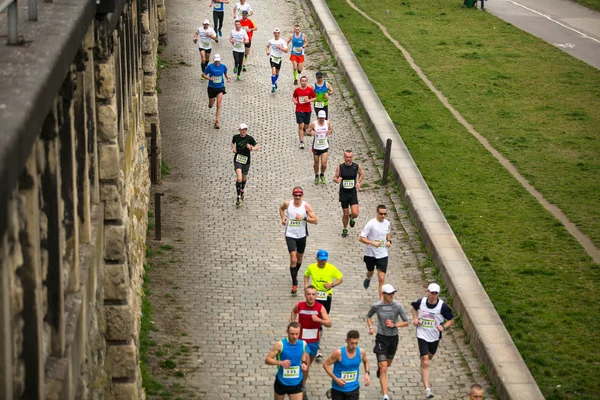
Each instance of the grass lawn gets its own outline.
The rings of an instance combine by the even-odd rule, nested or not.
[[[573,1],[591,9],[600,12],[600,0],[571,0]]]
[[[424,176],[532,373],[547,399],[593,399],[600,390],[600,350],[596,345],[600,323],[600,270],[558,221],[543,209],[451,115],[429,91],[378,28],[350,8],[344,0],[328,0],[329,6]],[[385,24],[392,35],[404,45],[438,88],[442,90],[456,108],[548,198],[558,204],[598,245],[600,241],[600,141],[599,128],[600,73],[554,48],[485,13],[460,8],[461,2],[436,0],[408,4],[383,0],[373,7],[366,1],[357,1],[358,5],[376,19]]]

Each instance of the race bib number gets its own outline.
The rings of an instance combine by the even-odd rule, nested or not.
[[[319,329],[303,329],[302,334],[302,339],[306,339],[308,340],[313,339],[317,339]]]
[[[284,379],[288,379],[299,378],[300,376],[300,367],[298,366],[295,366],[287,368],[283,368],[283,374],[282,374]]]
[[[223,77],[221,76],[214,76],[213,79],[213,83],[222,83],[223,81]]]
[[[246,26],[241,27],[245,30],[243,31],[248,31],[248,27]]]
[[[319,300],[326,301],[328,296],[326,291],[317,291],[317,300]]]
[[[244,155],[238,154],[236,156],[236,162],[240,163],[241,164],[246,164],[248,160],[248,157]]]
[[[277,64],[281,63],[281,61],[282,57],[279,57],[271,56],[271,60],[272,62]]]
[[[303,96],[299,97],[299,103],[302,104],[306,103],[308,99],[308,97],[306,96]]]
[[[341,379],[345,381],[347,383],[351,382],[355,382],[357,379],[357,371],[342,371],[341,375]]]
[[[291,219],[289,222],[289,226],[293,228],[297,228],[301,227],[302,220]]]
[[[315,105],[314,103],[315,108],[324,108],[324,102],[315,102]]]
[[[242,49],[243,47],[243,43],[241,42],[235,42],[233,46],[236,49]]]
[[[201,41],[201,45],[202,47],[206,47],[210,46],[211,43],[209,38],[202,38]]]
[[[353,189],[355,186],[355,181],[353,180],[343,180],[342,183],[342,187],[345,189]]]
[[[327,143],[327,138],[317,138],[317,140],[316,144],[320,146],[326,145]]]
[[[297,53],[301,53],[303,49],[302,47],[292,47],[292,52]]]
[[[435,321],[434,319],[430,319],[422,318],[420,322],[421,326],[426,329],[431,329],[435,328]]]

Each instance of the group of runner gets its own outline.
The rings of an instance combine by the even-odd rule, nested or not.
[[[326,393],[329,399],[358,399],[360,390],[360,363],[364,366],[364,385],[370,385],[370,366],[365,350],[359,347],[360,334],[356,329],[347,332],[345,346],[337,349],[324,360],[319,347],[323,334],[323,327],[332,327],[330,315],[332,302],[333,288],[343,283],[343,274],[328,261],[329,255],[326,250],[318,250],[315,263],[309,265],[304,274],[304,301],[298,302],[292,309],[286,337],[274,344],[264,362],[278,367],[274,385],[275,400],[284,399],[286,395],[293,400],[307,399],[306,383],[313,360],[323,364],[325,371],[332,379],[332,388]],[[324,80],[322,72],[317,72],[314,87],[308,85],[308,78],[301,75],[304,63],[304,50],[309,42],[297,24],[287,40],[282,39],[280,28],[273,29],[273,38],[267,42],[266,51],[271,69],[271,93],[278,91],[277,84],[284,54],[289,52],[293,69],[294,85],[300,85],[293,92],[300,149],[305,149],[304,136],[312,137],[314,185],[325,184],[330,138],[333,126],[329,120],[328,99],[334,92],[332,86]],[[370,336],[375,334],[373,316],[377,315],[377,330],[374,350],[377,360],[377,374],[384,400],[388,399],[388,370],[395,356],[399,342],[398,329],[409,326],[409,319],[402,304],[394,300],[396,289],[385,281],[388,264],[388,250],[392,244],[390,222],[386,219],[387,207],[379,204],[375,217],[366,223],[358,238],[365,246],[363,261],[366,267],[366,276],[362,286],[368,289],[376,268],[378,272],[378,288],[379,300],[370,307],[366,319]],[[420,368],[426,399],[433,398],[429,375],[429,363],[436,353],[443,332],[453,324],[454,316],[447,304],[439,298],[440,286],[433,282],[427,289],[427,295],[411,303],[412,322],[415,326],[421,363]],[[212,41],[217,43],[222,34],[225,0],[212,0],[214,29],[210,27],[210,21],[205,20],[194,36],[201,56],[202,80],[208,80],[209,109],[217,105],[214,128],[218,129],[226,83],[232,80],[218,53],[210,64]],[[304,199],[304,190],[298,186],[292,189],[292,199],[284,201],[279,208],[281,222],[285,227],[285,238],[290,258],[291,294],[295,296],[298,290],[298,276],[303,259],[308,233],[307,224],[318,224],[318,218],[311,206]],[[358,193],[364,174],[360,166],[353,161],[353,152],[345,149],[343,162],[337,166],[333,179],[339,186],[339,199],[342,209],[342,237],[349,237],[348,227],[353,228],[359,215]],[[253,34],[258,29],[250,17],[254,12],[246,0],[241,0],[232,8],[236,27],[228,34],[234,58],[234,73],[239,81],[246,70]],[[236,177],[236,205],[240,206],[243,201],[250,163],[251,152],[259,150],[256,140],[248,134],[248,125],[241,123],[231,141]],[[483,389],[477,385],[471,388],[472,399],[483,399]],[[317,119],[311,123],[313,105]]]

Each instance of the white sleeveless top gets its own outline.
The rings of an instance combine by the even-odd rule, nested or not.
[[[292,238],[299,239],[303,238],[307,236],[307,225],[306,220],[307,214],[305,205],[307,204],[304,200],[299,207],[294,206],[293,199],[289,205],[287,209],[288,215],[286,229],[286,236]]]
[[[329,148],[327,133],[329,127],[328,121],[324,119],[324,125],[319,127],[318,121],[314,124],[315,133],[313,143],[313,148],[316,150],[324,150]]]
[[[438,299],[438,303],[435,308],[431,309],[426,306],[427,301],[427,297],[424,297],[421,302],[418,312],[420,323],[416,330],[417,337],[428,342],[434,342],[440,340],[440,332],[436,327],[444,322],[444,318],[441,313],[442,306],[444,303],[442,299]]]

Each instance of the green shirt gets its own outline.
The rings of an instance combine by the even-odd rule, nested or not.
[[[332,294],[333,289],[326,289],[325,284],[328,283],[332,283],[334,279],[339,281],[342,277],[344,275],[333,265],[327,262],[323,268],[319,268],[318,263],[310,264],[303,275],[313,278],[311,283],[317,290],[317,300],[326,300],[326,297]]]

